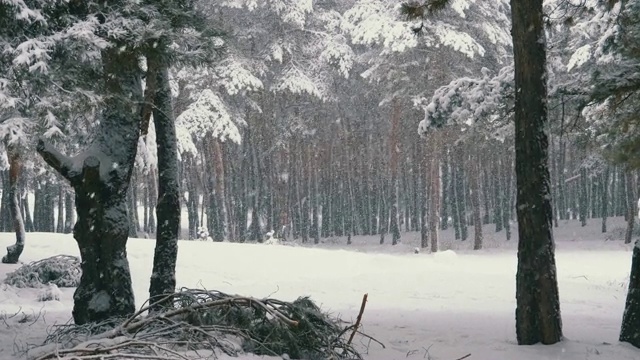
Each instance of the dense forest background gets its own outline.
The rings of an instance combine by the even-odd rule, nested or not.
[[[220,33],[218,40],[223,44],[215,66],[180,65],[170,69],[180,160],[181,205],[187,210],[189,231],[182,237],[196,240],[204,227],[215,241],[263,241],[265,233],[273,229],[280,238],[319,242],[321,238],[358,235],[380,235],[380,242],[397,243],[404,231],[422,231],[423,247],[437,239],[437,230],[453,227],[459,240],[474,238],[482,246],[481,224],[492,224],[509,241],[515,220],[515,193],[513,127],[513,69],[508,2],[459,1],[433,15],[433,21],[408,21],[395,2],[366,0],[328,1],[277,1],[231,0],[207,5],[204,10]],[[620,10],[595,1],[578,4],[562,1],[547,3],[550,163],[555,226],[562,226],[562,220],[601,218],[603,233],[609,216],[626,216],[633,220],[636,209],[637,173],[614,161],[621,153],[607,136],[613,127],[596,103],[585,101],[584,89],[595,83],[597,69],[608,65],[607,30]],[[34,152],[36,138],[42,135],[70,154],[89,142],[96,121],[90,93],[84,101],[73,98],[65,84],[49,84],[49,99],[30,99],[33,118],[2,122],[1,129],[7,145],[2,158],[2,189],[10,188],[10,159],[18,159],[25,171],[19,179],[20,203],[27,231],[71,232],[74,220],[72,189],[47,169]],[[128,196],[130,211],[130,236],[154,236],[158,173],[155,131],[152,125],[139,141],[137,161]],[[0,231],[12,231],[8,192],[4,190],[0,208]]]

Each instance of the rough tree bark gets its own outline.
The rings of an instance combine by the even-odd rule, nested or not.
[[[517,198],[517,212],[519,240],[518,247],[518,263],[516,279],[516,332],[518,344],[522,345],[535,343],[552,344],[562,340],[562,330],[554,251],[554,242],[552,232],[552,213],[550,195],[550,177],[548,165],[548,138],[545,130],[547,123],[546,55],[542,0],[511,0],[512,30],[514,49],[515,75],[515,135]]]
[[[102,56],[104,85],[107,94],[98,131],[92,143],[86,150],[72,158],[64,155],[42,140],[38,142],[37,151],[50,166],[68,180],[74,189],[78,220],[74,227],[74,236],[80,248],[82,276],[74,295],[73,317],[76,324],[81,324],[104,321],[115,316],[129,316],[135,311],[135,305],[130,272],[126,252],[128,221],[126,194],[135,159],[140,126],[139,105],[142,99],[140,70],[137,55],[114,47],[103,51]]]
[[[180,192],[178,176],[178,158],[177,141],[169,80],[168,66],[163,57],[156,53],[150,53],[148,57],[148,76],[155,77],[156,83],[153,112],[157,143],[158,165],[158,198],[156,208],[157,223],[156,240],[152,273],[150,281],[150,299],[154,299],[175,291],[176,280],[175,275],[180,227]],[[156,304],[151,310],[158,310],[163,307],[172,305],[172,300],[168,300],[165,304]]]
[[[20,151],[12,146],[7,146],[7,153],[9,160],[9,187],[8,191],[9,203],[9,208],[12,220],[13,229],[16,237],[16,241],[14,244],[7,247],[7,253],[2,259],[2,263],[9,263],[13,264],[17,263],[24,248],[25,240],[25,229],[22,215],[20,209],[20,205],[18,197],[19,191],[18,183],[22,168],[22,164],[19,152]]]

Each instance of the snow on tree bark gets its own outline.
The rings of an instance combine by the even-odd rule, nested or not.
[[[156,243],[153,267],[150,283],[150,299],[156,299],[166,294],[174,292],[176,283],[175,272],[178,248],[178,239],[180,228],[180,193],[178,177],[178,159],[177,140],[169,80],[168,66],[158,54],[149,54],[148,59],[148,75],[155,77],[156,89],[154,100],[153,114],[157,140],[158,168],[158,199],[156,209],[157,220]],[[171,301],[167,304],[158,304],[151,310],[157,310],[164,306],[171,306]]]
[[[19,151],[12,146],[7,146],[7,154],[9,158],[9,189],[8,193],[9,201],[9,208],[12,219],[13,228],[16,237],[16,241],[14,244],[7,247],[7,253],[2,259],[2,263],[9,263],[13,264],[17,263],[25,245],[25,228],[23,218],[20,209],[20,205],[18,197],[19,192],[18,183],[22,168],[22,162]]]
[[[42,140],[38,142],[37,151],[47,163],[70,182],[75,191],[75,201],[78,218],[73,231],[80,250],[82,275],[74,296],[73,318],[76,324],[99,322],[118,316],[128,316],[134,312],[135,306],[129,266],[126,254],[128,223],[126,195],[136,155],[140,126],[140,112],[139,107],[142,97],[140,74],[137,56],[115,47],[103,51],[102,56],[104,86],[107,94],[97,135],[91,145],[84,151],[74,157],[64,155]]]
[[[554,252],[554,242],[552,232],[552,214],[550,194],[550,177],[548,165],[548,138],[545,130],[547,123],[546,56],[542,0],[511,0],[512,24],[512,33],[514,49],[516,97],[515,108],[515,135],[517,198],[517,217],[519,226],[518,263],[516,278],[516,333],[518,344],[522,345],[539,343],[552,344],[562,340],[562,329]]]

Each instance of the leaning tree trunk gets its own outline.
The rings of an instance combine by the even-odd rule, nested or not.
[[[518,344],[522,345],[535,343],[552,344],[562,340],[562,331],[552,231],[552,214],[550,194],[550,177],[548,165],[548,137],[545,131],[547,124],[546,56],[543,14],[543,0],[511,0],[512,24],[512,34],[514,46],[515,78],[515,134],[518,232],[519,236],[518,251],[518,263],[516,279],[516,332]]]
[[[109,48],[102,53],[105,88],[107,92],[99,128],[95,138],[89,148],[72,158],[64,155],[42,140],[38,141],[37,150],[46,162],[70,182],[74,189],[78,220],[74,227],[74,236],[80,248],[82,277],[74,295],[73,317],[76,324],[101,322],[111,318],[129,316],[136,310],[129,266],[126,254],[128,227],[127,203],[126,194],[135,160],[141,119],[139,105],[142,101],[140,72],[137,55],[117,48]]]
[[[156,89],[153,112],[156,135],[158,163],[158,198],[156,208],[157,223],[156,240],[152,273],[150,281],[150,299],[157,299],[162,296],[174,292],[176,283],[175,275],[180,227],[180,191],[178,177],[178,158],[177,141],[169,80],[168,65],[156,54],[149,54],[148,59],[149,76],[154,76],[156,80]],[[165,303],[152,305],[152,310],[158,310],[164,306],[171,306],[174,301],[170,299]]]
[[[18,150],[9,145],[7,148],[7,154],[9,158],[9,208],[12,219],[13,229],[16,236],[16,243],[7,247],[7,254],[2,259],[2,263],[9,263],[13,264],[17,263],[24,248],[25,240],[25,229],[22,215],[20,209],[20,205],[18,197],[19,191],[18,184],[22,166],[21,159]]]

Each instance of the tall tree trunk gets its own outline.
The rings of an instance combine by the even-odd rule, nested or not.
[[[137,205],[134,199],[133,191],[136,185],[135,179],[135,175],[132,175],[132,180],[129,188],[127,192],[127,201],[129,217],[128,221],[129,227],[129,237],[137,237],[137,217],[135,216],[137,212]]]
[[[148,222],[147,226],[149,234],[155,234],[157,225],[156,220],[156,216],[155,209],[157,205],[158,196],[157,189],[158,181],[157,172],[157,168],[150,168],[148,176],[146,179],[148,186],[148,201],[149,207],[148,218]]]
[[[2,181],[2,195],[0,209],[0,231],[5,232],[10,231],[11,225],[10,185],[9,182],[9,170],[5,170],[1,171]]]
[[[102,54],[105,88],[109,96],[105,97],[102,117],[94,139],[89,148],[73,158],[67,157],[42,140],[37,145],[38,152],[49,165],[69,181],[75,190],[78,219],[74,227],[74,235],[79,247],[82,261],[81,266],[82,273],[80,283],[74,294],[73,318],[76,324],[81,324],[105,321],[114,317],[127,317],[135,311],[135,303],[126,251],[128,220],[126,195],[136,155],[141,119],[139,106],[142,102],[141,77],[137,55],[116,47],[103,50]]]
[[[518,231],[519,235],[517,272],[516,279],[516,332],[518,344],[522,345],[535,343],[552,344],[562,340],[562,330],[554,251],[554,242],[552,232],[552,213],[550,195],[550,176],[548,166],[548,138],[545,131],[547,124],[546,55],[542,0],[511,0],[512,30],[514,49],[515,75],[515,130]]]
[[[627,230],[625,236],[625,244],[631,243],[633,236],[634,227],[636,215],[637,214],[636,207],[636,200],[637,198],[635,194],[636,192],[634,175],[631,170],[627,170],[624,174],[626,186],[627,202]]]
[[[451,192],[452,187],[451,187],[450,183],[452,183],[451,178],[449,167],[449,147],[447,146],[444,150],[442,158],[442,197],[441,220],[441,230],[447,230],[449,225],[449,211]]]
[[[57,187],[59,188],[58,193],[58,200],[57,204],[58,212],[57,217],[56,232],[59,233],[63,233],[64,229],[64,189],[62,185],[61,184]]]
[[[580,167],[580,183],[579,206],[579,215],[581,223],[581,226],[585,227],[587,223],[588,205],[587,172],[586,167]]]
[[[74,225],[75,214],[75,210],[73,202],[73,197],[71,192],[67,191],[65,195],[65,222],[64,233],[66,234],[71,233]]]
[[[180,229],[180,217],[181,213],[180,200],[179,171],[177,142],[169,78],[168,65],[162,54],[151,53],[148,57],[148,74],[156,79],[156,89],[153,112],[157,143],[158,169],[158,197],[156,209],[157,220],[156,242],[152,272],[149,291],[150,299],[155,299],[174,292],[176,283],[175,275]],[[153,306],[151,310],[158,310],[163,307],[173,307],[173,298]],[[166,44],[158,46],[155,51],[164,51]]]
[[[23,208],[24,206],[25,221],[26,232],[33,232],[35,231],[31,213],[28,198],[28,192],[25,192],[24,197],[22,203]]]
[[[439,150],[440,142],[438,137],[443,135],[434,133],[432,140],[433,145],[431,153],[431,194],[430,215],[430,225],[429,223],[431,242],[431,252],[434,253],[438,251],[439,243],[439,230],[440,200],[440,167]]]
[[[608,204],[609,181],[610,175],[610,166],[607,166],[603,175],[603,181],[602,204],[602,222],[601,229],[602,233],[606,233],[607,231]]]
[[[636,347],[640,347],[640,331],[638,331],[638,325],[640,322],[640,245],[639,240],[637,240],[633,249],[630,276],[625,306],[619,339],[622,342],[627,342]]]
[[[392,235],[392,245],[397,245],[400,240],[399,209],[399,185],[398,162],[400,149],[399,148],[400,145],[398,141],[401,111],[399,100],[394,97],[392,106],[391,133],[389,145],[390,149],[391,187],[389,192],[391,196],[390,203],[390,231]]]
[[[228,238],[230,233],[228,211],[226,203],[225,175],[223,159],[223,149],[220,140],[210,137],[211,146],[212,146],[215,171],[215,186],[216,190],[215,193],[218,210],[218,219],[219,227],[216,240],[232,240]]]
[[[473,208],[474,228],[474,250],[481,250],[483,245],[482,223],[480,199],[480,159],[472,157],[470,165],[470,177],[472,190],[471,199]]]
[[[7,247],[7,253],[2,259],[2,263],[9,263],[13,264],[17,263],[25,245],[25,229],[23,219],[21,214],[19,201],[18,197],[19,193],[19,189],[18,185],[22,167],[22,163],[18,149],[13,148],[13,146],[7,146],[7,154],[9,158],[9,188],[2,189],[9,192],[9,202],[10,213],[12,218],[13,228],[16,237],[16,241],[14,244]]]
[[[188,195],[187,204],[189,231],[189,239],[192,240],[199,238],[197,231],[199,226],[198,211],[198,194],[193,165],[193,160],[191,156],[185,155],[187,157],[184,162],[184,175],[186,179],[186,183]]]

